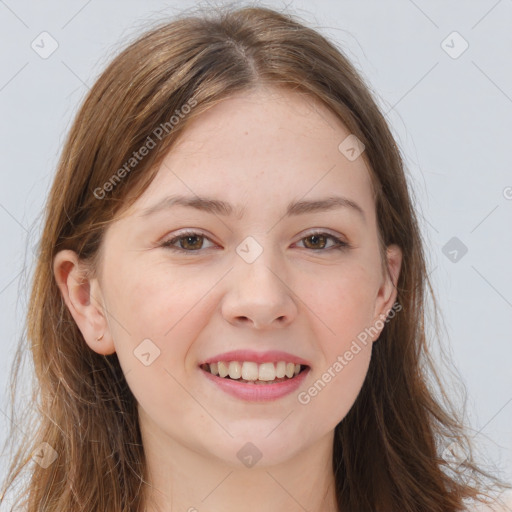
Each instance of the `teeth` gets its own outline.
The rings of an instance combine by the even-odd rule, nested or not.
[[[279,361],[276,366],[276,377],[278,378],[282,378],[285,376],[286,372],[286,362],[282,361]]]
[[[270,381],[275,380],[276,376],[276,372],[275,368],[274,363],[270,362],[266,363],[264,363],[259,365],[259,377],[258,375],[259,380],[266,381]]]
[[[204,368],[208,370],[214,375],[218,375],[223,378],[228,377],[235,380],[244,379],[242,380],[257,382],[268,382],[277,379],[281,379],[285,377],[291,378],[300,373],[301,365],[283,361],[278,361],[277,363],[269,362],[259,364],[255,362],[223,361],[206,364]]]
[[[242,374],[242,367],[240,363],[236,361],[231,361],[229,364],[229,377],[232,379],[240,379],[240,378]]]
[[[242,367],[242,378],[246,380],[256,381],[258,378],[259,373],[258,370],[258,364],[254,362],[243,362]]]
[[[228,375],[229,371],[227,364],[225,362],[219,361],[218,364],[218,368],[219,376],[221,377],[225,377]]]

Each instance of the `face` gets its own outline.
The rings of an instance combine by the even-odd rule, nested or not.
[[[382,270],[372,187],[364,155],[350,160],[338,147],[351,133],[326,107],[298,93],[260,90],[228,98],[197,119],[165,158],[154,181],[125,216],[109,227],[103,240],[101,268],[89,291],[96,298],[87,305],[77,297],[72,312],[91,348],[104,354],[116,351],[130,388],[138,401],[141,426],[148,432],[166,437],[205,456],[240,465],[237,453],[245,442],[252,442],[264,456],[260,465],[282,462],[330,435],[354,403],[366,375],[376,334],[362,341],[364,329],[383,326],[380,315],[386,315],[396,299],[395,285],[400,265],[400,250],[389,246],[387,264],[392,277]],[[227,368],[235,378],[237,370],[250,379],[253,368],[264,379],[270,362],[301,363],[299,375],[279,383],[251,384],[207,374],[202,363],[236,359],[242,364]],[[172,195],[196,200],[195,207],[170,201]],[[54,261],[57,276],[65,258],[65,253]],[[198,197],[212,199],[220,203],[200,203]],[[249,351],[235,355],[218,357],[231,351]],[[339,198],[328,204],[318,203],[329,198]],[[104,332],[102,341],[94,339]]]

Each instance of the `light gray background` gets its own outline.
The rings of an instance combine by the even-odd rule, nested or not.
[[[288,7],[340,44],[371,86],[404,153],[425,236],[431,274],[447,329],[441,341],[452,356],[468,391],[468,412],[474,437],[485,454],[504,470],[502,475],[512,482],[512,275],[510,271],[512,242],[512,171],[510,154],[512,129],[512,0],[453,1],[397,0],[390,1],[318,0],[314,2],[290,1]],[[65,2],[0,0],[0,103],[2,151],[0,165],[0,331],[0,437],[5,435],[8,422],[8,370],[23,325],[30,273],[42,210],[67,130],[83,96],[121,43],[136,35],[150,22],[192,6],[196,2],[69,0]],[[45,60],[30,47],[45,30],[58,42],[58,49]],[[442,249],[455,236],[469,249],[454,262],[450,247]],[[470,46],[457,58],[451,58],[463,48],[464,41],[449,35],[456,30]],[[269,1],[266,5],[283,9],[285,3]],[[6,462],[4,457],[0,462],[2,473]]]

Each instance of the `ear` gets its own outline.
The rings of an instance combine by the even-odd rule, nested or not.
[[[103,355],[108,355],[116,352],[104,312],[103,300],[99,283],[97,279],[90,279],[87,275],[86,266],[79,259],[77,254],[70,250],[62,250],[56,254],[53,263],[53,270],[56,281],[64,300],[84,338],[88,346],[94,351]]]
[[[386,266],[378,292],[375,305],[374,318],[373,324],[378,331],[374,337],[373,341],[377,340],[384,326],[384,322],[393,306],[396,300],[397,294],[397,284],[400,273],[402,261],[402,250],[397,244],[391,244],[386,249]]]

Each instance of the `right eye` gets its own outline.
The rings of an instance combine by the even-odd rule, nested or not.
[[[186,231],[188,232],[183,232],[176,236],[161,243],[161,247],[167,248],[173,251],[178,252],[198,252],[202,247],[204,240],[209,240],[206,236],[200,233],[191,231]],[[179,242],[179,247],[174,245]]]

